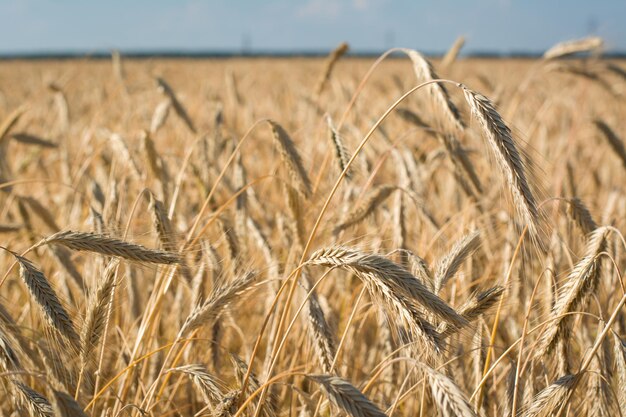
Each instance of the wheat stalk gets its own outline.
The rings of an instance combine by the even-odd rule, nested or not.
[[[626,148],[623,142],[611,128],[603,121],[599,119],[595,119],[594,123],[599,130],[601,131],[612,149],[622,162],[623,165],[626,169]]]
[[[16,380],[12,380],[13,385],[16,387],[20,399],[25,405],[32,417],[54,417],[55,415],[54,411],[48,399],[28,386]]]
[[[332,71],[336,64],[343,55],[349,50],[349,46],[346,42],[342,42],[330,53],[324,65],[324,69],[315,89],[315,95],[319,97],[330,79]]]
[[[450,378],[426,365],[419,366],[428,376],[430,386],[433,398],[437,405],[439,410],[444,417],[476,417],[476,414],[460,389]]]
[[[554,413],[562,406],[564,401],[567,399],[571,389],[573,388],[576,377],[575,375],[566,375],[559,378],[554,382],[536,395],[527,409],[522,413],[522,417],[546,417],[555,415]]]
[[[89,417],[78,403],[78,402],[68,394],[64,392],[51,389],[52,397],[52,407],[54,411],[54,416],[57,417]]]
[[[444,56],[441,63],[441,68],[448,69],[451,65],[457,58],[460,51],[465,43],[465,36],[460,36],[456,38],[456,39]]]
[[[249,289],[251,283],[256,277],[256,273],[250,272],[235,280],[230,284],[215,290],[212,295],[208,297],[204,303],[196,307],[187,318],[184,323],[179,332],[181,336],[200,327],[206,324],[211,324],[215,320],[228,304],[234,301]]]
[[[185,374],[189,376],[202,396],[206,404],[211,407],[220,402],[224,394],[223,393],[218,380],[209,373],[204,365],[200,364],[192,364],[190,365],[185,365],[170,369],[168,372],[176,372]]]
[[[307,305],[306,311],[307,315],[307,330],[323,371],[328,374],[333,373],[333,363],[337,352],[334,338],[323,311],[316,293],[308,288],[308,279],[305,277],[304,281],[306,282],[305,289],[310,293],[306,301]]]
[[[305,197],[311,196],[311,184],[306,171],[303,165],[302,160],[291,138],[281,125],[269,119],[269,123],[273,133],[274,143],[276,147],[280,152],[281,158],[287,167],[295,188]]]
[[[344,143],[343,139],[338,131],[334,125],[330,115],[326,115],[326,119],[327,123],[330,133],[330,137],[335,149],[335,156],[338,163],[340,172],[345,171],[349,161],[350,157]],[[351,171],[347,170],[345,175],[346,179],[351,179]]]
[[[464,124],[457,108],[452,101],[446,88],[442,83],[432,83],[427,88],[437,106],[438,110],[442,112],[447,123],[454,130],[463,130]],[[401,50],[409,57],[412,62],[417,79],[421,82],[425,82],[439,79],[431,63],[422,55],[416,51],[408,49]]]
[[[368,195],[357,205],[353,206],[347,214],[345,219],[333,229],[333,233],[336,234],[352,226],[357,224],[373,213],[375,209],[385,201],[398,187],[393,185],[386,184],[376,187],[368,193]]]
[[[566,41],[558,43],[546,51],[543,55],[543,59],[555,59],[582,52],[591,52],[600,50],[604,45],[603,39],[599,37],[588,37],[580,39]]]
[[[437,264],[434,283],[434,292],[438,294],[446,284],[456,273],[464,261],[468,258],[478,249],[480,242],[480,236],[478,231],[474,231],[458,240],[455,244],[445,256],[441,258]]]
[[[594,230],[588,238],[585,256],[575,265],[568,276],[564,285],[560,290],[551,315],[552,319],[546,331],[542,334],[539,346],[536,352],[537,357],[551,352],[558,341],[568,336],[571,317],[566,314],[584,306],[599,284],[600,272],[600,255],[606,248],[608,235],[610,231],[609,227],[603,226]]]
[[[17,133],[11,134],[11,139],[12,139],[19,143],[23,144],[39,146],[44,148],[53,149],[58,148],[58,144],[52,141],[44,139],[35,135],[21,132]]]
[[[27,259],[12,252],[10,252],[16,259],[20,267],[20,276],[26,285],[31,295],[37,303],[51,326],[62,336],[75,347],[78,347],[80,338],[74,329],[73,322],[55,292],[42,272],[38,269]]]
[[[82,328],[81,335],[80,352],[81,368],[86,365],[90,355],[97,345],[103,334],[113,291],[116,284],[116,273],[119,261],[110,261],[102,274],[103,278],[100,282],[96,291],[90,299],[87,309],[85,321]]]
[[[502,171],[512,193],[516,208],[532,235],[537,235],[539,213],[535,198],[532,192],[526,176],[526,168],[510,130],[489,99],[463,86],[465,96],[473,115],[478,121],[489,146],[493,151],[498,165]]]
[[[86,232],[61,231],[44,239],[43,244],[58,244],[77,251],[86,251],[98,253],[109,256],[115,256],[132,261],[162,264],[174,264],[180,262],[180,256],[176,253],[149,249],[143,246],[131,243],[114,238],[99,234]]]
[[[154,111],[151,122],[150,129],[150,133],[153,135],[157,133],[160,128],[164,125],[168,117],[171,104],[170,100],[164,100],[158,104]]]
[[[377,406],[372,402],[359,390],[347,381],[337,376],[327,375],[307,375],[307,378],[314,381],[320,385],[332,403],[347,414],[353,417],[383,417],[387,415]]]
[[[193,122],[185,109],[178,99],[175,93],[171,87],[163,78],[157,77],[156,80],[159,91],[163,93],[169,100],[176,113],[184,123],[190,131],[194,134],[196,133],[196,129]]]
[[[582,232],[585,235],[592,233],[598,226],[588,209],[584,204],[579,198],[574,197],[568,200],[567,212],[570,217]]]
[[[399,319],[409,327],[414,336],[419,336],[432,351],[438,351],[439,340],[438,335],[431,324],[418,312],[418,305],[432,314],[456,326],[462,326],[466,324],[466,320],[455,312],[452,308],[437,296],[428,290],[428,288],[406,270],[385,258],[376,255],[366,254],[359,251],[343,247],[332,247],[314,252],[306,263],[312,265],[343,268],[355,273],[364,283],[373,297],[377,299],[395,313]]]

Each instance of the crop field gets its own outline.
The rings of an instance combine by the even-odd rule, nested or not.
[[[539,59],[457,58],[454,48],[442,59],[429,60],[415,50],[401,49],[378,60],[345,56],[345,45],[323,58],[130,59],[6,60],[0,66],[0,416],[355,416],[626,416],[626,289],[623,277],[626,243],[626,63],[600,57],[596,39],[558,45]]]

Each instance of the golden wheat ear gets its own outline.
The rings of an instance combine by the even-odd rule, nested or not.
[[[467,102],[474,117],[478,122],[489,147],[494,155],[497,163],[509,187],[518,214],[533,236],[538,236],[540,218],[537,203],[527,176],[525,164],[511,131],[489,99],[461,85]]]

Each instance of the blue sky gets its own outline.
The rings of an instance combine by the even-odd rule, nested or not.
[[[610,50],[626,50],[626,0],[573,0],[569,1],[543,0],[440,0],[436,1],[402,0],[174,0],[112,0],[106,1],[80,0],[0,0],[0,53],[107,50],[114,48],[122,50],[241,50],[246,43],[254,50],[329,50],[341,41],[348,41],[354,50],[381,50],[391,46],[409,47],[431,52],[444,51],[460,33],[467,37],[466,50],[503,52],[518,51],[543,51],[558,41],[580,37],[593,33],[604,37]]]

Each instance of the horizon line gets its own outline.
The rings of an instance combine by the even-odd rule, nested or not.
[[[64,50],[60,49],[33,51],[0,52],[0,60],[15,60],[76,59],[110,59],[113,52],[117,52],[123,57],[133,59],[172,58],[188,58],[192,59],[215,58],[294,58],[303,57],[310,58],[325,57],[329,55],[329,50],[323,49],[307,48],[286,50],[282,49],[263,48],[247,50],[235,49],[195,49],[173,48],[158,48],[100,49],[89,50],[68,48]],[[459,55],[465,58],[540,58],[545,51],[527,50],[520,50],[502,51],[473,49]],[[370,50],[354,50],[347,53],[345,57],[362,58],[379,57],[386,49],[372,49]],[[626,50],[614,50],[603,53],[602,58],[626,58]],[[447,51],[420,51],[429,57],[442,57]]]

